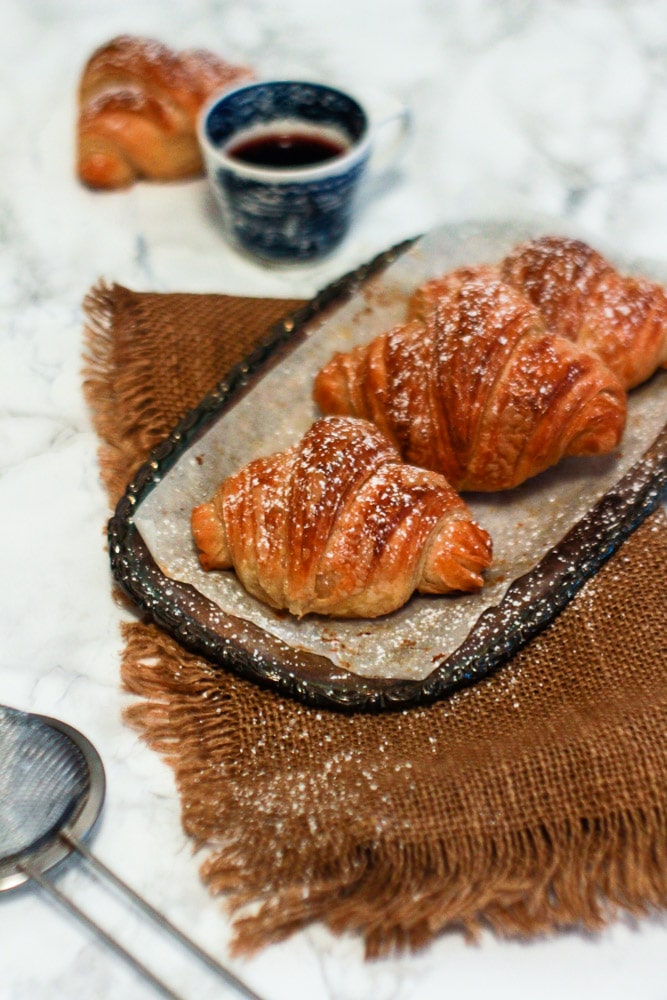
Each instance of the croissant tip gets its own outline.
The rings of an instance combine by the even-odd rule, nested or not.
[[[207,571],[214,569],[226,569],[231,567],[232,563],[227,540],[224,522],[217,514],[215,504],[209,501],[198,506],[193,509],[190,516],[192,536],[196,546],[199,560],[203,569]]]
[[[347,412],[343,402],[348,396],[347,384],[344,372],[339,362],[339,355],[335,355],[317,374],[313,383],[312,398],[321,413],[328,415],[341,414]]]
[[[95,190],[117,190],[130,187],[134,182],[136,178],[134,173],[122,164],[112,163],[108,157],[96,157],[89,158],[77,164],[77,175],[79,180],[85,187]]]
[[[426,557],[422,572],[422,579],[419,588],[422,592],[443,593],[455,591],[474,592],[484,588],[485,582],[483,574],[491,566],[493,555],[493,542],[488,532],[473,520],[458,519],[446,524],[441,534],[436,537]]]

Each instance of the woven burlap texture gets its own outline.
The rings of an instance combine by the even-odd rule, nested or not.
[[[262,689],[191,654],[149,622],[137,620],[123,626],[122,680],[137,697],[125,717],[174,768],[185,829],[203,853],[202,876],[213,893],[223,893],[235,920],[235,948],[249,951],[286,936],[311,921],[322,920],[335,932],[355,931],[363,935],[368,955],[424,944],[446,928],[473,934],[490,925],[497,933],[529,936],[572,926],[598,929],[619,912],[642,913],[667,904],[667,523],[660,511],[645,522],[549,628],[491,678],[430,707],[376,716],[317,711]],[[274,322],[298,305],[294,302],[202,295],[135,293],[119,286],[99,285],[88,296],[84,388],[101,441],[100,466],[112,503],[148,452]]]

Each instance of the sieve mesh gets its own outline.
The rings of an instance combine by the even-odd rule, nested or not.
[[[0,707],[0,862],[35,850],[55,836],[79,809],[89,793],[90,775],[84,755],[76,744],[64,733],[50,726],[46,720],[6,707]]]

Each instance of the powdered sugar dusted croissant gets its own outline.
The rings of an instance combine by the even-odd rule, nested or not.
[[[490,264],[463,266],[457,269],[438,276],[420,285],[409,298],[407,306],[407,320],[418,319],[427,324],[439,308],[447,308],[451,301],[451,294],[459,288],[462,283],[470,280],[487,281],[499,280],[500,276],[498,266]]]
[[[196,136],[196,118],[204,102],[216,92],[251,79],[253,75],[249,69],[231,65],[206,50],[195,50],[176,53],[153,39],[122,35],[96,50],[84,68],[79,89],[77,172],[83,182],[94,188],[115,188],[129,185],[140,177],[164,181],[196,176],[203,171],[203,163]]]
[[[313,397],[323,413],[348,414],[372,420],[397,444],[405,461],[442,472],[455,489],[490,491],[511,488],[558,462],[564,455],[592,455],[610,452],[619,442],[626,418],[626,395],[617,378],[595,356],[567,340],[549,333],[538,310],[521,294],[496,278],[491,271],[462,269],[441,282],[435,309],[423,299],[413,307],[425,318],[414,319],[347,353],[336,355],[316,376]]]
[[[501,264],[502,277],[524,293],[541,311],[550,329],[597,353],[628,389],[644,381],[660,366],[667,366],[667,293],[660,285],[646,279],[623,276],[596,251],[582,241],[557,236],[546,236],[523,244],[514,249]]]
[[[222,483],[211,500],[192,510],[192,531],[204,569],[234,569],[245,588],[261,601],[299,616],[312,612],[341,617],[375,617],[397,610],[416,590],[427,593],[478,590],[483,584],[482,573],[492,560],[489,535],[473,521],[465,504],[441,475],[403,464],[395,448],[376,427],[366,421],[341,417],[320,418],[294,448],[249,463]]]

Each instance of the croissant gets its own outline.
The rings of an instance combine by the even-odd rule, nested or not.
[[[522,291],[541,312],[550,330],[596,352],[628,390],[643,382],[660,366],[667,367],[667,293],[660,285],[646,279],[623,276],[595,250],[582,241],[556,236],[547,236],[519,245],[501,262],[500,269],[503,279]]]
[[[255,460],[222,482],[211,500],[196,507],[191,514],[192,532],[204,570],[233,568],[247,591],[272,607],[286,609],[299,617],[312,612],[341,617],[376,617],[397,610],[417,590],[427,594],[478,590],[483,584],[482,572],[491,562],[491,539],[471,518],[469,509],[441,475],[403,464],[396,449],[375,426],[363,420],[334,416],[317,420],[294,448]]]
[[[450,296],[452,292],[459,288],[462,283],[469,280],[492,281],[500,278],[498,266],[482,264],[465,266],[438,276],[420,285],[412,294],[408,300],[407,307],[407,319],[418,319],[428,323],[432,316],[441,308],[447,308],[450,303]]]
[[[390,437],[407,462],[441,472],[456,490],[491,491],[511,488],[558,462],[563,456],[605,454],[618,444],[625,424],[626,395],[620,382],[597,357],[565,339],[548,332],[539,311],[520,293],[483,268],[478,272],[466,268],[441,279],[437,308],[423,309],[424,319],[418,315],[425,302],[415,304],[416,317],[348,353],[336,354],[315,377],[313,396],[322,413],[347,414],[372,420]]]
[[[163,181],[195,176],[203,171],[203,163],[196,136],[196,118],[201,107],[212,94],[252,78],[250,69],[231,65],[204,49],[176,53],[153,39],[125,35],[115,38],[95,51],[84,68],[80,82],[77,139],[77,173],[82,182],[93,188],[116,188],[129,185],[140,177]]]

